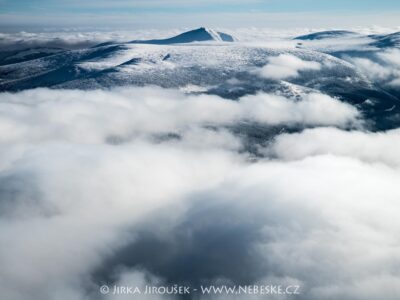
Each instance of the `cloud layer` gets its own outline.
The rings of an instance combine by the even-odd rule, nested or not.
[[[311,61],[305,61],[295,56],[288,54],[282,54],[278,56],[270,58],[268,64],[261,68],[259,72],[261,76],[270,79],[284,79],[299,76],[299,71],[314,70],[320,70],[321,66],[320,63]]]
[[[151,134],[183,134],[194,127],[203,129],[206,125],[213,126],[224,126],[233,125],[239,122],[252,122],[268,125],[334,125],[340,126],[358,125],[360,114],[354,107],[329,96],[315,93],[304,95],[299,102],[279,96],[261,93],[242,97],[237,102],[210,95],[187,96],[181,92],[156,88],[123,88],[110,91],[49,90],[45,89],[30,90],[15,94],[5,93],[1,95],[0,128],[1,134],[0,143],[37,143],[54,140],[78,143],[103,143],[104,141],[125,142]]]
[[[207,95],[187,95],[178,91],[147,87],[91,91],[38,89],[12,94],[0,93],[0,244],[5,245],[0,254],[0,289],[7,300],[42,299],[127,299],[117,295],[101,295],[98,288],[102,283],[123,285],[224,283],[233,284],[299,284],[302,293],[291,298],[303,300],[340,299],[398,299],[400,252],[398,212],[400,193],[398,186],[400,182],[398,130],[378,134],[362,131],[359,112],[353,107],[328,96],[319,94],[305,94],[297,101],[267,94],[246,96],[234,101]],[[282,133],[260,148],[265,157],[255,157],[246,151],[243,136],[258,134],[245,128],[250,124],[265,130],[284,124],[301,126],[296,133]],[[242,125],[242,131],[231,131],[232,126]],[[353,131],[338,129],[353,124]],[[158,296],[143,298],[139,299],[169,299]],[[199,299],[212,299],[203,294]],[[230,298],[222,294],[218,299]],[[275,299],[289,299],[278,295]]]
[[[400,50],[396,48],[390,48],[383,51],[378,52],[370,57],[366,58],[354,57],[356,58],[349,58],[350,62],[351,62],[362,72],[369,78],[372,80],[394,88],[400,88]]]

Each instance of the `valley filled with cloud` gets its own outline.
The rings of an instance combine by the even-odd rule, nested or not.
[[[294,32],[292,36],[279,33],[264,42],[246,35],[255,29],[240,29],[230,43],[226,41],[228,34],[202,27],[177,37],[179,43],[163,40],[170,32],[161,34],[157,41],[150,31],[134,38],[113,33],[91,37],[81,33],[59,40],[52,34],[4,35],[0,60],[0,289],[0,298],[10,300],[39,299],[43,300],[196,299],[265,299],[267,295],[211,295],[196,293],[184,297],[169,295],[118,295],[100,292],[102,286],[186,285],[194,288],[204,285],[269,285],[300,286],[297,295],[280,294],[268,295],[269,299],[326,300],[330,299],[353,300],[400,299],[400,223],[397,216],[400,209],[400,129],[400,55],[398,35],[379,32]]]

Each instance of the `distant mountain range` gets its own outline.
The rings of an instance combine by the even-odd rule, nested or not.
[[[325,31],[313,33],[296,37],[295,40],[310,41],[330,39],[341,38],[352,38],[363,37],[363,35],[355,32],[350,31],[336,30],[331,31]],[[370,46],[375,46],[380,48],[391,47],[400,47],[400,32],[396,32],[391,34],[371,35],[364,36],[372,39]]]
[[[331,38],[338,38],[352,36],[359,36],[359,34],[354,32],[348,31],[338,30],[334,30],[336,31],[325,31],[313,33],[296,37],[295,40],[321,40]]]
[[[387,48],[399,47],[400,33],[364,36],[350,31],[329,31],[313,33],[295,38],[292,47],[284,48],[271,48],[238,42],[231,35],[202,27],[167,39],[137,40],[124,43],[116,43],[110,42],[78,50],[70,50],[58,48],[37,48],[0,52],[0,91],[16,91],[40,87],[90,89],[129,85],[139,86],[156,85],[167,88],[176,88],[185,89],[189,86],[196,86],[195,91],[213,94],[232,99],[260,91],[276,93],[295,98],[298,90],[305,92],[317,91],[337,97],[358,107],[380,130],[400,126],[400,119],[396,117],[400,110],[400,91],[396,87],[385,85],[381,82],[372,80],[352,63],[352,59],[359,58],[377,59],[377,53]],[[322,68],[299,71],[298,75],[282,80],[260,76],[258,70],[269,63],[270,59],[283,54],[294,56],[304,61],[317,62]],[[335,40],[360,37],[368,42],[369,49],[365,49],[365,44],[356,49],[336,51],[315,47],[307,47],[308,43],[326,40],[335,45]]]

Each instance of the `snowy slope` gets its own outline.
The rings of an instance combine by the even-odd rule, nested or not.
[[[337,38],[353,36],[357,36],[360,35],[354,32],[342,30],[334,30],[332,31],[325,31],[313,33],[296,37],[295,39],[298,40],[320,40],[324,39]]]
[[[65,51],[64,49],[58,48],[37,47],[35,48],[27,48],[19,50],[4,51],[0,51],[0,65],[4,65],[13,64],[29,60],[31,60],[52,55]]]
[[[232,37],[210,29],[200,28],[168,39],[119,43],[109,43],[86,49],[65,51],[36,59],[24,58],[24,53],[19,54],[21,62],[0,66],[0,91],[13,91],[41,87],[90,89],[129,85],[138,86],[155,85],[167,88],[177,88],[189,92],[214,94],[232,99],[262,91],[280,94],[296,99],[300,93],[317,91],[337,97],[359,107],[365,114],[377,116],[384,115],[396,116],[400,107],[398,90],[384,86],[358,67],[353,60],[361,55],[368,58],[374,56],[377,46],[368,46],[372,49],[366,48],[371,42],[388,38],[394,41],[398,35],[374,37],[353,37],[352,33],[344,32],[325,32],[297,46],[295,42],[286,48],[234,42]],[[272,72],[263,72],[264,68],[275,61],[281,61],[272,67],[278,70]],[[288,72],[292,75],[280,77],[273,73]],[[333,38],[331,37],[345,34],[346,38]],[[366,103],[375,103],[372,107]],[[384,128],[386,122],[380,122]]]
[[[377,41],[372,44],[380,48],[395,47],[400,47],[400,32],[395,32],[397,33],[394,33],[386,35],[373,35],[369,37],[373,38],[375,40]]]
[[[272,78],[261,78],[256,71],[268,63],[269,59],[284,54],[293,55],[305,61],[311,61],[318,62],[322,66],[320,70],[303,71],[301,78],[292,78],[292,83],[304,85],[313,88],[317,86],[321,87],[331,80],[343,80],[347,77],[352,77],[353,81],[367,87],[369,83],[354,68],[351,64],[329,55],[313,51],[290,49],[276,49],[248,46],[240,44],[220,44],[201,44],[157,45],[139,44],[123,44],[106,46],[85,50],[73,51],[31,61],[0,67],[0,75],[2,80],[0,88],[4,90],[45,86],[55,86],[89,88],[120,85],[144,85],[149,84],[167,87],[183,87],[190,84],[204,86],[218,86],[233,78],[239,78],[249,83],[257,89],[261,83],[267,88],[276,80]]]

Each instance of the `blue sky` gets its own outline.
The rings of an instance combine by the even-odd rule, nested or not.
[[[390,26],[399,26],[400,0],[245,0],[204,0],[200,1],[188,0],[65,0],[0,0],[0,28],[21,28],[33,26],[40,27],[69,27],[74,26],[133,27],[138,28],[142,27],[189,26],[201,25],[226,26],[249,26],[255,22],[254,26],[276,27],[293,26],[332,26],[336,21],[337,27],[358,26],[364,26],[373,21],[373,25]]]

